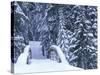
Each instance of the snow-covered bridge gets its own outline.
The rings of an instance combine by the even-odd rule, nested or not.
[[[30,44],[25,47],[24,52],[20,55],[16,64],[15,65],[15,73],[24,73],[39,72],[46,72],[57,71],[72,70],[82,70],[82,69],[72,66],[68,63],[62,51],[58,46],[54,45],[51,46],[49,50],[51,52],[49,58],[51,59],[46,59],[43,55],[42,57],[42,52],[40,42],[33,42],[35,43],[31,42],[30,43]],[[55,54],[53,54],[54,55],[56,56],[53,56],[52,57],[52,53],[53,53],[56,52],[57,54],[57,55]],[[57,59],[53,59],[53,58],[57,58],[55,57],[58,55],[59,58]],[[31,52],[32,56],[30,59],[29,55],[30,57],[30,52]],[[59,59],[59,60],[61,61],[59,62],[55,61]],[[30,51],[31,49],[33,51]]]

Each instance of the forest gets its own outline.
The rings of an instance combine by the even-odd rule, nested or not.
[[[55,45],[59,46],[62,50],[66,58],[66,59],[71,65],[85,69],[96,69],[97,67],[97,26],[97,6],[78,5],[61,4],[45,3],[39,3],[27,2],[23,2],[17,1],[19,2],[12,2],[11,5],[11,46],[11,59],[13,63],[17,63],[16,62],[20,54],[22,53],[25,46],[25,45],[29,44],[29,41],[41,41],[43,55],[47,57],[48,57],[48,50],[51,45]]]

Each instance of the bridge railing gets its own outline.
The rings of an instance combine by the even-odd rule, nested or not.
[[[65,56],[63,52],[60,47],[56,45],[51,45],[53,46],[50,46],[48,53],[48,58],[53,59],[51,60],[55,60],[60,63],[68,63],[68,61],[67,61]]]

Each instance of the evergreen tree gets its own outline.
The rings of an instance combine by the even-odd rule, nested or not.
[[[92,32],[93,30],[92,30],[93,28],[92,27],[93,25],[89,14],[91,13],[90,11],[90,7],[91,9],[94,16],[95,17],[91,19],[93,19],[93,23],[95,23],[95,27],[97,25],[95,21],[94,20],[96,17],[97,16],[95,12],[96,12],[96,11],[95,7],[91,7],[76,6],[78,7],[74,7],[73,10],[74,11],[73,16],[76,18],[75,19],[74,25],[77,25],[78,27],[79,28],[75,27],[76,29],[74,30],[75,34],[76,41],[72,44],[76,44],[77,45],[73,47],[69,50],[73,53],[75,53],[73,54],[77,56],[77,58],[73,61],[78,63],[74,66],[76,66],[81,67],[85,69],[89,69],[98,67],[96,65],[96,60],[97,60],[95,55],[96,55],[97,47],[92,44],[94,44],[93,38],[95,41],[96,42],[96,39],[98,37],[94,37],[94,32],[95,32],[96,34],[97,32],[95,28],[95,30],[96,31]],[[92,59],[95,58],[94,60],[90,62],[91,59]],[[92,55],[92,51],[94,55],[95,54],[94,56],[92,56]],[[77,16],[75,17],[75,15],[76,13]],[[95,65],[93,64],[95,61]],[[96,46],[96,44],[95,42],[95,44]],[[92,58],[90,57],[94,57]],[[90,65],[91,63],[91,67]],[[81,16],[78,16],[79,15]]]
[[[64,8],[63,7],[59,7],[58,11],[59,17],[59,26],[58,30],[59,28],[57,40],[57,44],[63,51],[65,55],[65,56],[69,56],[67,55],[68,53],[68,44],[67,46],[68,42],[67,35],[69,34],[66,34],[67,30],[65,30],[65,22],[64,11],[63,13]]]

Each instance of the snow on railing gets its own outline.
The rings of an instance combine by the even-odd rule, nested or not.
[[[55,45],[50,46],[50,49],[48,50],[55,50],[60,58],[61,62],[61,63],[65,63],[69,64],[65,57],[65,56],[60,47]]]
[[[27,45],[24,49],[24,51],[19,57],[17,61],[17,64],[27,64],[28,60],[29,53],[30,47],[30,45]],[[61,61],[61,63],[65,63],[69,64],[65,57],[65,56],[60,47],[55,45],[51,45],[53,46],[50,46],[49,50],[55,50],[57,53]]]
[[[30,46],[28,45],[24,48],[24,52],[19,56],[16,64],[27,64],[27,59],[29,54]]]

